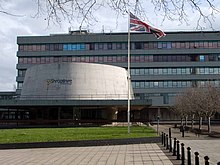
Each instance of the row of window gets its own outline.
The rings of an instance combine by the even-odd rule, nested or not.
[[[86,50],[126,50],[127,48],[127,42],[123,42],[125,43],[72,43],[64,44],[60,43],[54,44],[20,44],[18,50],[21,51],[65,51]],[[193,42],[189,41],[191,42],[132,42],[131,45],[131,49],[193,49],[216,48],[220,48],[220,41],[203,41]]]
[[[53,57],[19,57],[18,59],[18,63],[21,64],[43,64],[47,63],[64,62],[97,62],[104,63],[102,62],[108,63],[108,62],[112,63],[119,62],[127,62],[127,55],[121,55],[107,56],[103,56],[99,55],[101,56],[73,56]],[[130,61],[134,63],[139,62],[181,62],[200,61],[200,62],[207,61],[220,61],[220,55],[218,54],[212,54],[208,55],[196,55],[198,56],[192,55],[131,55],[131,59]]]
[[[196,86],[205,87],[211,85],[216,87],[220,87],[220,80],[200,81],[202,80],[198,81],[132,81],[132,87],[135,89],[140,89],[157,88],[183,88]],[[17,87],[18,89],[22,89],[23,83],[24,82],[18,82]]]
[[[206,68],[208,67],[203,67],[201,68],[145,68],[131,69],[131,75],[178,75],[195,74],[220,74],[220,67],[214,67]]]
[[[220,87],[220,81],[218,80],[213,80],[211,81],[132,81],[132,87],[135,89],[139,89],[156,88],[182,88],[195,86],[199,86],[204,87],[210,85],[217,87]]]
[[[202,67],[204,68],[147,68],[131,69],[131,76],[138,75],[178,75],[195,74],[220,74],[220,67],[214,67],[208,68]],[[18,72],[18,76],[20,77],[24,77],[26,72],[26,69],[19,69]]]

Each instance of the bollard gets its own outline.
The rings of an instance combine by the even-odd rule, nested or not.
[[[205,165],[209,165],[209,157],[207,156],[204,157],[205,161]]]
[[[220,162],[218,162],[217,165],[220,165]]]
[[[182,130],[182,137],[185,137],[184,133],[185,129],[183,125]]]
[[[172,141],[171,128],[169,128],[169,152],[172,152]]]
[[[170,143],[169,148],[169,152],[173,153],[172,152],[172,138],[170,136],[169,141],[169,145]]]
[[[169,138],[168,140],[168,135],[166,135],[166,148],[168,151],[169,148],[169,144],[168,142]]]
[[[166,134],[164,132],[164,141],[163,139],[164,143],[164,148],[166,145]]]
[[[171,135],[171,128],[169,128],[169,138],[173,137]]]
[[[184,143],[181,143],[181,160],[182,164],[180,165],[185,165],[185,152]]]
[[[174,139],[173,152],[173,156],[176,156],[176,145],[177,139],[175,137]]]
[[[178,139],[177,144],[177,160],[180,160],[180,143]]]
[[[190,165],[191,165],[191,148],[189,147],[187,147],[187,164]]]
[[[199,165],[199,153],[197,152],[193,153],[195,154],[195,165]]]
[[[162,146],[163,144],[164,136],[163,138],[164,134],[162,131],[161,137],[162,139],[161,138],[162,142]]]

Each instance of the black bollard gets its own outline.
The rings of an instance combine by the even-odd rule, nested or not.
[[[180,160],[180,143],[178,139],[177,142],[177,160]]]
[[[169,152],[173,153],[172,152],[172,138],[170,136],[169,141],[169,145],[170,143],[169,148]]]
[[[189,147],[187,147],[187,161],[188,165],[191,165],[191,148]]]
[[[185,137],[184,133],[185,129],[183,125],[182,130],[182,137]]]
[[[220,165],[220,162],[218,162],[217,165]]]
[[[173,152],[173,156],[176,156],[176,145],[177,139],[175,137],[174,139]]]
[[[166,134],[164,132],[164,141],[163,139],[164,143],[164,148],[166,145]]]
[[[168,135],[166,135],[166,148],[168,151],[169,147],[169,142]]]
[[[199,153],[197,152],[193,153],[195,154],[195,165],[199,165]]]
[[[204,157],[205,161],[205,165],[209,165],[209,157],[207,156]]]
[[[163,138],[164,134],[162,131],[161,137],[162,139],[161,138],[162,142],[162,146],[163,144],[164,136]]]
[[[169,128],[169,152],[172,152],[172,141],[171,128]]]
[[[182,164],[180,165],[185,165],[185,152],[184,143],[181,143],[181,160]]]
[[[173,137],[171,135],[171,128],[169,128],[169,138]]]

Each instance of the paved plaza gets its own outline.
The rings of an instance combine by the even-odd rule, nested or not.
[[[163,152],[155,142],[150,144],[143,144],[123,145],[107,146],[85,147],[77,147],[55,148],[33,149],[20,149],[0,150],[0,159],[1,165],[14,165],[12,164],[21,165],[71,165],[69,164],[76,165],[171,165],[173,164]]]
[[[181,164],[173,155],[160,144],[154,143],[147,143],[145,144],[114,145],[103,146],[83,147],[68,147],[46,148],[24,149],[6,149],[0,150],[0,165],[67,165],[131,165],[177,165]],[[209,156],[210,160],[210,165],[217,165],[218,162],[220,162],[220,139],[211,138],[206,135],[197,136],[196,134],[190,132],[186,132],[184,137],[182,137],[178,129],[172,128],[172,138],[176,137],[180,142],[185,144],[185,148],[191,147],[192,151],[192,162],[194,165],[194,153],[195,151],[199,152],[200,156],[200,165],[204,165],[204,156]],[[168,133],[169,126],[162,125],[159,130]]]
[[[170,127],[172,131],[172,138],[177,138],[180,142],[185,144],[185,150],[186,152],[186,148],[189,147],[191,148],[192,162],[194,165],[194,154],[195,152],[199,152],[199,156],[200,164],[202,165],[206,164],[204,162],[204,156],[208,156],[210,159],[209,158],[210,165],[217,165],[218,162],[220,162],[220,138],[216,138],[210,137],[207,135],[201,135],[199,136],[194,133],[190,132],[185,132],[184,137],[182,137],[182,134],[178,128],[173,128],[172,125],[160,125],[159,127],[159,131],[162,132],[162,131],[168,134],[169,130]],[[220,126],[212,126],[212,127],[215,131],[219,131],[220,130]],[[156,130],[157,130],[157,126],[155,125],[152,127]]]
[[[204,156],[208,156],[210,159],[210,165],[217,165],[218,162],[220,162],[220,140],[210,139],[211,140],[180,140],[181,143],[184,143],[186,148],[189,147],[191,148],[192,154],[193,155],[192,159],[194,163],[194,154],[195,152],[199,152],[200,162],[203,165],[205,165],[204,160]]]

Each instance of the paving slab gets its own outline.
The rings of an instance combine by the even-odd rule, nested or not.
[[[118,145],[105,146],[83,147],[66,147],[52,148],[18,149],[12,149],[0,150],[0,159],[1,165],[7,165],[11,164],[22,165],[67,165],[174,165],[171,161],[156,143],[149,143],[147,144],[140,144]]]
[[[169,130],[170,127],[171,129],[172,143],[173,145],[173,138],[178,138],[176,139],[180,141],[180,145],[182,143],[184,143],[185,147],[185,151],[186,153],[186,148],[189,147],[191,148],[191,155],[192,163],[193,165],[195,161],[194,159],[195,155],[194,154],[195,152],[199,152],[199,160],[201,165],[205,164],[204,160],[204,156],[208,156],[210,158],[209,161],[211,165],[217,165],[218,161],[220,164],[220,138],[214,138],[207,135],[199,135],[189,131],[190,132],[185,132],[184,136],[183,138],[182,134],[178,128],[173,128],[173,125],[159,125],[159,133],[164,132],[167,134],[168,134]],[[216,131],[220,131],[220,126],[213,126],[213,129]],[[153,125],[152,127],[156,130],[157,130],[157,125]],[[159,146],[162,148],[165,148],[160,144]],[[187,155],[187,153],[184,154]]]

